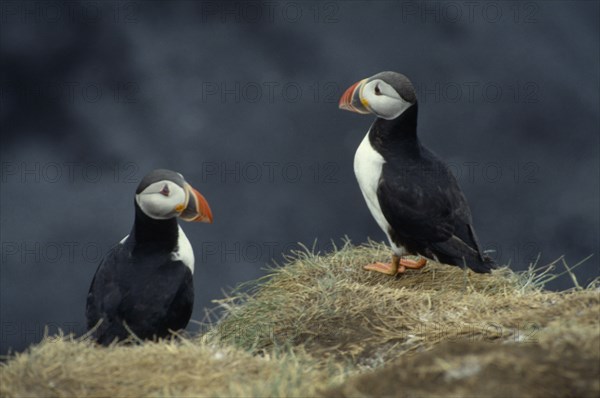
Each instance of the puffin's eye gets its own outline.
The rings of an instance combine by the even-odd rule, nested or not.
[[[165,185],[159,193],[165,196],[169,196],[170,192],[168,187],[169,186],[165,184]]]
[[[380,90],[378,85],[376,85],[375,88],[375,95],[381,95],[381,90]]]

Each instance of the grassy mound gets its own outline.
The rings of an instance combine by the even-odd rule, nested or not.
[[[47,339],[27,353],[16,357],[0,370],[0,397],[88,397],[209,396],[213,397],[254,396],[315,395],[315,388],[303,384],[307,380],[313,381],[315,386],[333,386],[336,379],[336,369],[323,367],[307,355],[277,354],[265,357],[255,356],[240,350],[227,347],[218,347],[188,340],[176,342],[168,341],[132,346],[116,346],[102,349],[88,342],[59,337]]]
[[[361,270],[365,263],[389,258],[389,250],[379,243],[355,247],[349,244],[324,256],[303,252],[294,253],[285,266],[273,269],[270,275],[243,287],[219,302],[226,311],[225,317],[200,338],[100,348],[85,340],[61,337],[45,339],[42,343],[10,359],[0,370],[0,396],[182,396],[417,396],[421,395],[558,396],[598,396],[600,392],[600,292],[595,285],[562,293],[544,291],[541,286],[549,271],[518,274],[502,269],[483,275],[431,262],[423,269],[394,278]]]

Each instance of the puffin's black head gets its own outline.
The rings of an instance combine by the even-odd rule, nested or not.
[[[347,89],[340,99],[338,108],[363,114],[372,113],[381,118],[389,120],[396,118],[417,102],[416,95],[413,85],[407,77],[399,73],[386,71],[379,73],[369,78],[364,79],[354,84]]]
[[[205,198],[189,184],[185,180],[181,174],[170,170],[162,169],[158,169],[151,172],[145,176],[137,187],[135,199],[137,204],[143,213],[153,219],[161,220],[179,217],[186,221],[195,221],[212,223],[212,214],[209,206]]]

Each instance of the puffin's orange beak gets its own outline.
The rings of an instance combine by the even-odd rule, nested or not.
[[[339,101],[339,109],[341,109],[362,114],[366,114],[371,113],[369,109],[364,105],[366,105],[361,98],[361,90],[364,85],[368,79],[364,79],[355,83],[346,90],[342,96]]]
[[[184,188],[188,196],[188,202],[186,207],[181,213],[179,217],[185,221],[194,222],[200,222],[213,223],[213,218],[212,213],[207,201],[197,190],[187,183],[185,183]]]

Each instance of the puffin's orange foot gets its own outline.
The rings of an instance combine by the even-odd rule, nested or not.
[[[364,266],[364,269],[370,271],[374,271],[382,273],[389,275],[395,275],[397,271],[394,268],[392,263],[388,263],[377,262],[370,264]]]
[[[427,259],[421,258],[417,261],[408,259],[404,259],[394,255],[391,263],[384,263],[378,262],[366,265],[364,268],[365,270],[374,271],[382,273],[389,275],[395,275],[399,273],[404,273],[408,269],[419,269],[426,265]]]
[[[425,266],[427,262],[427,260],[426,259],[421,257],[418,261],[407,259],[401,258],[399,262],[400,264],[399,270],[398,272],[404,272],[404,270],[400,271],[400,269],[419,269]]]

